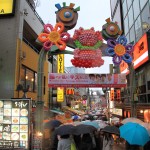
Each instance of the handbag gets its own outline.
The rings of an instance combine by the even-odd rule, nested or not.
[[[75,143],[73,141],[71,144],[71,150],[77,150],[76,147]]]

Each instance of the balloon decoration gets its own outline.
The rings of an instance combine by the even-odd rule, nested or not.
[[[111,18],[106,19],[106,21],[107,23],[102,26],[102,34],[103,38],[107,41],[109,39],[116,39],[120,34],[121,36],[122,32],[117,24],[117,22],[113,22],[109,19]]]
[[[128,64],[132,62],[132,57],[131,55],[133,51],[133,46],[131,44],[127,44],[127,40],[125,36],[121,36],[116,40],[110,39],[107,41],[108,49],[107,47],[106,52],[108,55],[113,57],[113,63],[116,65],[120,65],[120,64],[122,61],[123,59],[127,64],[128,62]]]
[[[100,49],[99,48],[102,44],[102,37],[100,32],[98,31],[95,32],[94,28],[89,29],[85,30],[83,28],[79,28],[79,30],[75,30],[73,37],[74,42],[77,48],[74,51],[74,57],[71,61],[74,66],[77,67],[89,68],[94,67],[99,67],[104,64],[104,60],[102,58],[102,54]]]
[[[62,32],[64,31],[64,27],[63,23],[57,23],[53,29],[53,26],[50,24],[48,24],[44,25],[44,33],[42,33],[38,36],[38,40],[43,43],[44,43],[43,45],[44,49],[48,51],[53,46],[51,45],[55,45],[59,48],[57,49],[64,50],[65,50],[66,46],[66,43],[69,38],[70,38],[70,34],[66,32]]]
[[[63,2],[63,7],[61,7],[61,5],[59,3],[54,6],[59,10],[57,11],[56,12],[56,21],[58,22],[62,22],[64,25],[66,30],[70,30],[70,29],[74,28],[75,24],[76,25],[78,17],[78,15],[77,11],[80,11],[80,7],[75,8],[75,9],[73,8],[75,4],[71,3],[70,3],[69,7],[68,5],[67,7],[65,2]]]

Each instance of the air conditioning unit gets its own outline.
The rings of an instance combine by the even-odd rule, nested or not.
[[[26,57],[26,52],[22,51],[21,54],[21,59],[25,59]]]

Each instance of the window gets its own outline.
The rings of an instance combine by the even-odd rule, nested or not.
[[[150,15],[149,15],[150,13],[149,9],[149,5],[148,2],[141,13],[142,23],[146,22],[146,23],[150,24]]]
[[[21,83],[25,89],[26,88],[29,86],[29,91],[31,92],[35,92],[37,87],[37,73],[36,73],[33,71],[29,69],[24,66],[22,66],[21,71]]]
[[[128,13],[129,23],[129,27],[130,29],[133,24],[133,19],[134,21],[133,16],[133,10],[131,6],[130,9]]]
[[[126,0],[124,0],[123,7],[123,13],[124,19],[127,13],[127,7]]]
[[[130,30],[130,42],[134,42],[135,44],[135,35],[134,24]]]
[[[128,23],[128,17],[127,15],[124,21],[124,30],[125,36],[127,34],[129,30]]]
[[[141,11],[143,9],[145,5],[148,0],[140,0],[140,5]]]
[[[142,34],[141,20],[140,15],[135,22],[135,27],[136,37],[136,41],[137,41],[141,38]]]
[[[127,4],[128,8],[129,9],[131,5],[133,0],[127,0]]]
[[[133,7],[134,19],[136,19],[140,13],[139,0],[134,0],[133,3]]]

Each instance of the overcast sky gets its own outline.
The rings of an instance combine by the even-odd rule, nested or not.
[[[75,4],[74,8],[80,6],[80,10],[78,13],[79,15],[77,25],[70,31],[69,32],[71,35],[72,36],[74,32],[75,29],[79,29],[79,27],[83,27],[84,29],[88,29],[92,27],[94,27],[95,30],[101,31],[102,27],[102,25],[106,23],[105,20],[111,16],[110,13],[110,0],[65,0],[67,1],[61,0],[40,0],[40,6],[36,9],[39,14],[44,22],[47,23],[54,25],[56,24],[56,18],[55,11],[57,11],[57,9],[55,6],[55,4],[60,3],[61,7],[63,2],[66,2],[67,7],[70,3],[74,3]],[[103,57],[104,61],[104,65],[98,68],[88,69],[86,69],[86,73],[109,73],[109,64],[112,64],[112,58],[107,57]],[[73,56],[69,55],[65,55],[65,66],[68,67],[72,66],[71,62],[69,61],[71,60]]]

